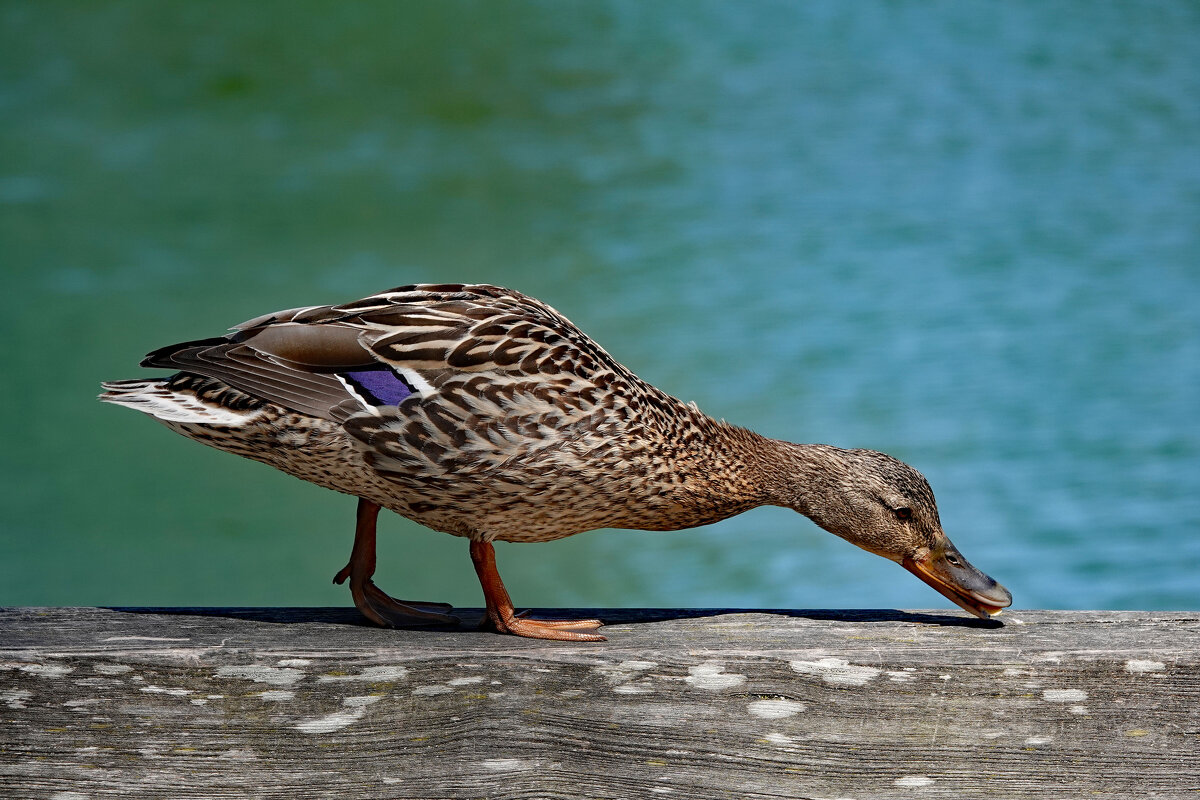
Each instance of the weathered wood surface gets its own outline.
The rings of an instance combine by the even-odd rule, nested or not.
[[[471,630],[383,630],[362,626],[355,611],[324,609],[82,609],[0,609],[0,796],[12,798],[188,797],[487,798],[853,798],[1196,797],[1200,788],[1200,613],[1010,612],[1003,627],[941,612],[807,611],[775,612],[601,610],[610,642],[577,644],[524,640]]]

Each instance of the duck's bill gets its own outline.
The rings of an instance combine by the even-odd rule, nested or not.
[[[986,619],[998,614],[1012,603],[1012,597],[1008,590],[970,564],[951,545],[941,551],[931,551],[919,557],[902,559],[902,565],[924,582],[965,610],[978,617]]]

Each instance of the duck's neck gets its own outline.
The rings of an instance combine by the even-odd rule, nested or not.
[[[840,448],[822,444],[797,444],[752,434],[757,440],[747,444],[746,455],[748,466],[763,491],[763,503],[791,508],[809,517],[824,527],[832,505],[837,502],[848,475],[848,465]]]

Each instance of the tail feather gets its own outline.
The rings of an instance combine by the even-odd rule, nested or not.
[[[155,379],[107,381],[101,384],[106,391],[97,397],[100,401],[128,407],[145,413],[161,421],[222,426],[243,426],[261,414],[261,408],[231,408],[203,399],[194,392],[175,388],[169,385],[171,378]]]

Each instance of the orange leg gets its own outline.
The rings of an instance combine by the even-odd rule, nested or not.
[[[605,637],[599,634],[581,632],[601,627],[602,621],[594,619],[556,621],[527,619],[515,613],[513,605],[496,568],[493,544],[471,540],[470,545],[470,554],[484,593],[487,617],[493,627],[499,632],[531,638],[574,641],[606,641]]]
[[[380,506],[372,502],[359,498],[355,535],[350,562],[334,577],[333,582],[340,585],[348,578],[354,603],[361,613],[374,623],[386,627],[458,624],[458,618],[447,613],[452,607],[447,604],[395,600],[378,588],[371,579],[376,568],[376,524]]]

